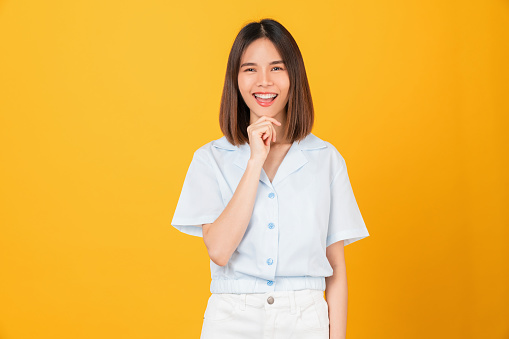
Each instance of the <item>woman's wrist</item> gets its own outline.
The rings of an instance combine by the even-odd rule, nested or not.
[[[248,164],[247,166],[261,169],[263,166],[265,160],[260,158],[251,158],[248,160]]]

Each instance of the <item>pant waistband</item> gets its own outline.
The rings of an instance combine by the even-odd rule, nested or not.
[[[241,294],[231,293],[216,293],[217,296],[228,299],[238,305],[243,310],[247,305],[258,308],[275,309],[289,308],[292,314],[296,311],[297,306],[306,307],[313,303],[324,299],[324,292],[320,290],[305,289],[301,290],[278,291],[259,293],[245,293]]]

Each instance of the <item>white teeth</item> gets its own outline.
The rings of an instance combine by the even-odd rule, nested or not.
[[[272,98],[277,96],[277,94],[255,94],[257,93],[253,94],[257,97],[263,98],[266,99]]]

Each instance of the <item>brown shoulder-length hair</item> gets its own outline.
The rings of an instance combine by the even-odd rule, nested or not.
[[[314,110],[303,59],[297,43],[287,29],[277,21],[267,18],[259,21],[249,23],[242,28],[235,39],[229,55],[221,101],[219,118],[221,130],[230,143],[237,146],[250,141],[246,130],[250,123],[250,110],[243,99],[238,86],[238,79],[241,57],[245,49],[254,41],[260,38],[268,38],[275,46],[282,58],[288,72],[290,84],[288,96],[288,102],[285,108],[287,112],[283,138],[292,142],[301,140],[311,132],[314,120]]]

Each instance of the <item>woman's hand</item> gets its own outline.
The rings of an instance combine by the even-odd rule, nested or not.
[[[249,138],[249,143],[251,150],[251,159],[259,159],[264,162],[270,150],[270,143],[276,141],[276,132],[274,127],[272,124],[274,123],[281,126],[280,122],[273,118],[265,116],[263,116],[252,124],[248,126],[247,130]]]

